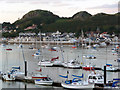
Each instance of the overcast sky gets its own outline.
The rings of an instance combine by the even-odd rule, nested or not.
[[[70,17],[76,13],[80,11],[86,11],[91,14],[94,15],[94,14],[104,12],[104,13],[113,14],[118,12],[118,4],[119,0],[0,0],[0,23],[5,22],[9,22],[13,23],[15,21],[19,18],[20,18],[25,14],[32,10],[40,9],[45,10],[51,11],[52,12],[57,15],[61,17]]]

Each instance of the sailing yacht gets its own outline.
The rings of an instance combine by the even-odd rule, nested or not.
[[[14,81],[15,80],[15,76],[9,71],[6,72],[8,73],[4,73],[2,76],[2,79],[6,81]],[[6,52],[6,56],[7,64],[8,65],[7,54],[7,52]],[[6,51],[10,51],[12,51],[12,49],[6,49]],[[7,66],[7,70],[8,70],[8,66]]]

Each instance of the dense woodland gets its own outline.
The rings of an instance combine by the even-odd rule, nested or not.
[[[57,15],[56,15],[49,11],[41,10],[34,10],[32,11],[31,11],[26,14],[20,19],[11,24],[12,23],[8,23],[4,22],[2,25],[4,29],[6,27],[7,30],[16,30],[16,32],[12,31],[14,32],[9,33],[7,32],[3,33],[3,36],[6,37],[14,37],[18,36],[19,32],[33,32],[37,33],[41,31],[42,32],[54,32],[58,30],[62,32],[75,32],[77,37],[78,36],[79,36],[82,29],[85,32],[89,32],[91,31],[96,32],[97,28],[101,29],[100,30],[100,32],[104,32],[113,33],[119,34],[120,32],[120,17],[120,13],[112,14],[99,13],[95,15],[92,15],[85,11],[82,11],[75,14],[71,17],[60,17]],[[27,31],[23,30],[29,26],[32,26],[33,24],[37,25],[37,28],[32,30],[25,30]]]

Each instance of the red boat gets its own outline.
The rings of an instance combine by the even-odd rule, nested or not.
[[[78,48],[74,46],[73,46],[72,48]]]
[[[11,51],[13,49],[9,48],[5,50]]]
[[[83,70],[94,70],[96,68],[92,67],[82,67]]]

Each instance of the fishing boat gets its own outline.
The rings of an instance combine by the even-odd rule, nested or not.
[[[80,63],[78,61],[74,60],[69,60],[71,61],[62,63],[62,66],[69,68],[75,68],[73,69],[77,68],[80,68]]]

